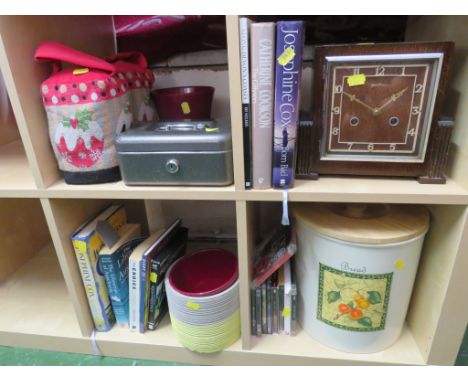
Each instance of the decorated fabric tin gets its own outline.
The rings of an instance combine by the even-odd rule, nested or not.
[[[35,57],[36,61],[51,62],[53,69],[52,74],[41,83],[41,94],[48,121],[50,142],[60,170],[67,184],[84,184],[109,182],[121,179],[116,152],[113,142],[114,136],[131,128],[136,121],[151,121],[154,117],[154,108],[151,104],[149,93],[154,77],[152,71],[145,67],[146,61],[142,55],[135,52],[120,53],[105,60],[54,42],[43,42],[36,48]],[[63,62],[73,65],[62,69]]]
[[[404,324],[424,238],[429,226],[429,213],[425,207],[412,205],[352,204],[320,204],[302,203],[293,205],[293,213],[297,224],[298,248],[296,259],[299,322],[308,334],[321,343],[342,351],[360,353],[378,352],[390,346],[399,338]]]

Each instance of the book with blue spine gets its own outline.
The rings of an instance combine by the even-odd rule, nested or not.
[[[119,239],[112,247],[104,246],[99,253],[99,259],[105,278],[112,306],[117,322],[118,326],[123,327],[128,327],[129,323],[129,295],[128,272],[129,257],[133,251],[144,239],[141,235],[141,226],[138,224],[126,224],[118,231],[119,235]]]
[[[286,189],[292,187],[294,182],[297,131],[299,122],[300,88],[302,73],[302,56],[304,41],[304,21],[278,21],[276,29],[275,94],[274,117],[272,172],[272,184],[274,188]]]

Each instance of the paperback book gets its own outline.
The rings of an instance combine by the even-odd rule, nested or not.
[[[158,254],[161,249],[171,238],[175,233],[181,224],[181,219],[176,219],[167,230],[163,229],[156,232],[149,237],[144,241],[134,250],[129,259],[129,289],[130,313],[129,322],[130,330],[144,333],[147,326],[148,320],[149,291],[150,263],[152,258]]]
[[[167,311],[167,304],[164,283],[165,274],[169,267],[179,258],[184,255],[186,250],[188,237],[188,229],[184,227],[180,227],[177,232],[151,261],[150,268],[149,298],[148,315],[148,330],[155,330]]]
[[[104,244],[102,240],[96,231],[96,226],[99,221],[105,221],[109,222],[113,229],[118,230],[126,223],[127,219],[125,208],[121,205],[111,205],[102,211],[96,216],[81,226],[72,234],[71,238],[79,267],[85,291],[96,331],[109,331],[115,321],[115,316],[112,307],[104,275],[99,269],[98,258],[98,254]]]
[[[300,87],[302,72],[302,56],[304,41],[304,21],[278,21],[276,31],[276,55],[274,120],[273,143],[272,184],[274,188],[286,189],[293,186],[295,169],[296,141],[299,118],[300,96]]]
[[[118,231],[119,239],[112,247],[104,246],[99,253],[99,259],[105,278],[109,293],[112,306],[118,326],[128,328],[129,318],[129,299],[128,276],[128,271],[129,257],[134,249],[145,239],[141,237],[141,226],[138,224],[126,224]]]
[[[275,35],[275,23],[271,22],[263,23],[252,23],[250,31],[251,33],[250,45],[251,69],[251,93],[252,149],[252,167],[253,189],[264,189],[271,188],[272,148],[273,124],[274,84],[274,75]]]
[[[251,137],[250,92],[250,85],[249,42],[249,31],[252,21],[244,16],[239,19],[240,45],[241,82],[242,112],[243,138],[244,148],[244,166],[245,188],[248,189],[252,188],[252,174],[251,151]]]

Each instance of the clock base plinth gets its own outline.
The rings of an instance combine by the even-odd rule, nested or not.
[[[319,178],[319,174],[315,172],[311,172],[306,174],[302,173],[303,174],[296,173],[295,178],[295,179],[312,180],[318,180]]]
[[[446,178],[444,177],[435,177],[425,176],[421,176],[417,178],[418,183],[423,184],[445,184],[446,182]]]

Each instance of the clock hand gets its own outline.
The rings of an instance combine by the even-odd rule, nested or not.
[[[347,96],[350,100],[350,101],[355,102],[365,107],[371,111],[375,114],[377,109],[374,108],[365,103],[358,98],[357,99],[356,95],[348,93],[343,90],[343,94]]]
[[[392,95],[391,96],[385,103],[378,108],[376,109],[376,113],[378,113],[384,108],[390,104],[395,101],[399,98],[405,93],[408,88],[409,87],[407,87]]]

